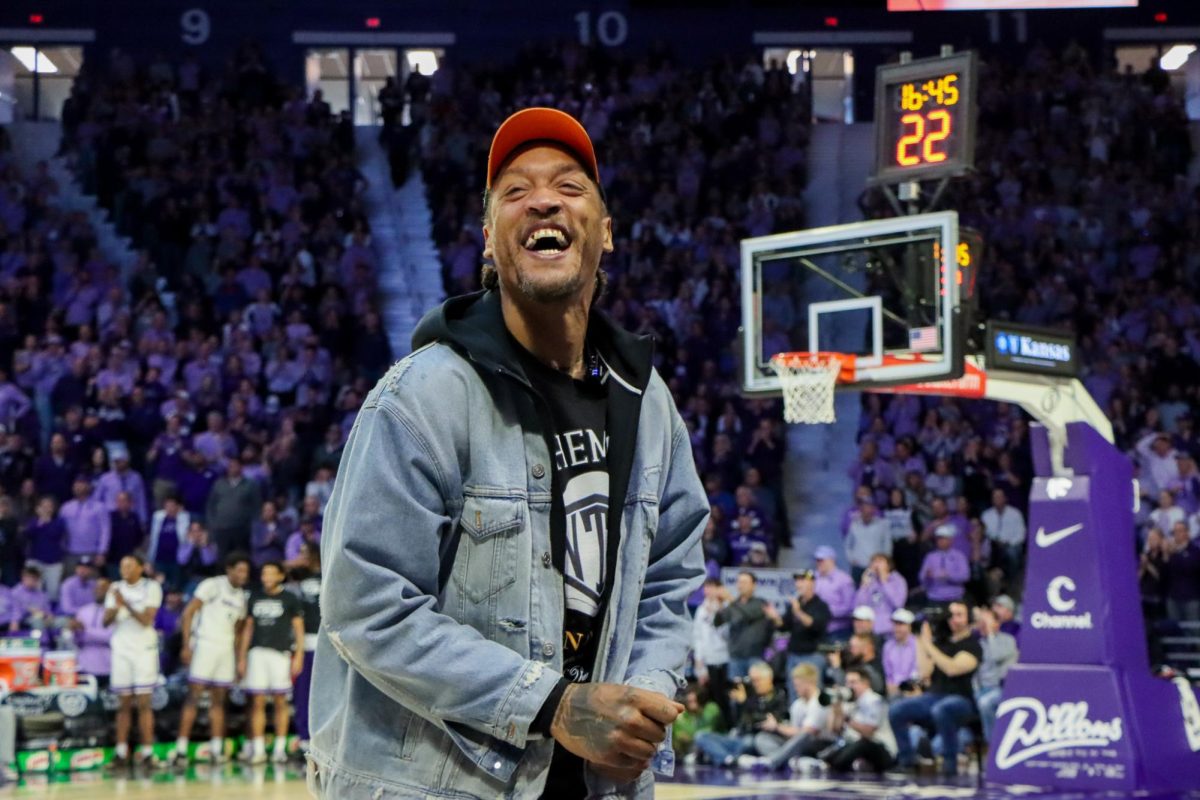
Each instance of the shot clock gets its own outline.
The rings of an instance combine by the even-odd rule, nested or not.
[[[975,124],[975,55],[972,51],[953,55],[882,66],[877,69],[876,90],[876,180],[884,184],[960,175],[973,165]]]

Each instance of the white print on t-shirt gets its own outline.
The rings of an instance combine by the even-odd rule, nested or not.
[[[253,608],[253,617],[264,619],[277,619],[283,616],[284,612],[284,607],[281,599],[271,598],[265,598],[255,601]]]
[[[567,607],[589,616],[597,615],[604,580],[607,528],[609,477],[606,472],[594,471],[572,477],[564,488],[563,497],[566,542],[565,593]]]
[[[602,443],[596,432],[590,429],[582,429],[555,435],[556,463],[560,470],[569,468],[604,463],[610,437],[606,433]]]

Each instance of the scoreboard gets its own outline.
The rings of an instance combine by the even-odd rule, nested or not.
[[[976,56],[974,52],[962,52],[954,55],[879,66],[876,77],[876,180],[883,184],[960,175],[973,166],[975,127]]]

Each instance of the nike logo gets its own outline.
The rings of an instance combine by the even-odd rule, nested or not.
[[[1059,542],[1077,532],[1084,527],[1082,523],[1070,526],[1053,532],[1047,533],[1044,527],[1039,527],[1035,537],[1036,544],[1040,547],[1047,548]]]

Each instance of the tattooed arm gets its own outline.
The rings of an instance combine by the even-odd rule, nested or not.
[[[568,685],[556,710],[550,730],[551,734],[563,747],[599,768],[609,776],[635,777],[647,768],[658,746],[665,738],[667,729],[684,707],[658,693],[624,685],[597,683]]]

